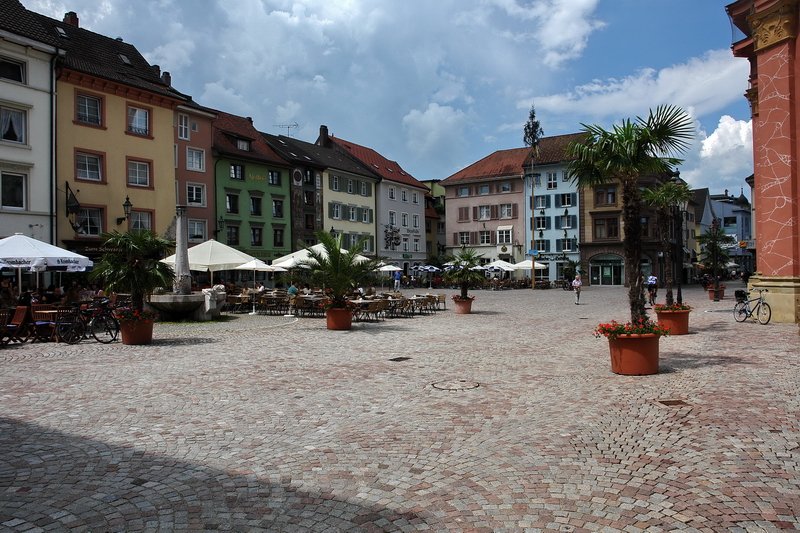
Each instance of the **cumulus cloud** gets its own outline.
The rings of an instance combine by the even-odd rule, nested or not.
[[[302,108],[301,104],[292,100],[288,100],[282,105],[277,105],[275,118],[280,123],[288,123],[295,120]]]
[[[436,172],[445,172],[444,168],[453,163],[451,158],[460,156],[466,144],[464,133],[469,121],[468,113],[450,106],[443,106],[436,103],[430,103],[424,110],[413,109],[402,118],[402,122],[406,135],[406,144],[415,159],[426,159],[433,156],[439,159],[436,164]]]
[[[699,188],[708,187],[713,193],[721,193],[725,188],[735,192],[740,188],[748,189],[743,179],[753,173],[752,128],[752,121],[737,120],[727,115],[722,115],[714,131],[707,135],[701,128],[698,132],[698,140],[681,168],[681,175],[692,187]]]

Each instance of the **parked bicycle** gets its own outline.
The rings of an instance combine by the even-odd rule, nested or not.
[[[73,310],[72,314],[59,319],[56,324],[56,334],[62,340],[70,344],[76,344],[90,335],[97,341],[105,344],[113,342],[118,337],[120,328],[118,320],[113,315],[113,309],[108,298],[96,299],[92,305]]]
[[[759,293],[757,298],[748,299],[750,292],[746,291],[736,291],[737,301],[734,307],[734,317],[737,322],[743,322],[749,318],[755,317],[760,324],[764,325],[768,324],[771,318],[771,308],[768,303],[764,300],[764,293],[769,291],[766,289],[759,289],[755,288],[752,290]]]

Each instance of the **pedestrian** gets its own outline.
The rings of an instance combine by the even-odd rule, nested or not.
[[[654,305],[656,301],[657,297],[657,287],[658,279],[654,274],[650,274],[647,279],[648,295],[650,305]]]
[[[399,292],[400,288],[401,278],[401,274],[399,270],[394,273],[394,290]]]
[[[571,284],[575,295],[575,304],[579,306],[580,295],[582,286],[582,282],[580,274],[576,274]]]

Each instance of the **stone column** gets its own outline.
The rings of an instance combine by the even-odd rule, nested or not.
[[[798,0],[778,0],[773,2],[756,1],[738,1],[727,8],[735,24],[749,37],[733,44],[734,55],[748,58],[751,65],[750,88],[745,95],[750,102],[753,122],[754,168],[753,200],[757,257],[756,272],[751,279],[752,284],[770,291],[766,298],[773,310],[772,319],[778,322],[798,322],[800,311],[800,171],[797,160],[800,149],[800,100],[796,85],[800,66],[797,34],[798,22]]]
[[[184,295],[191,294],[191,276],[189,268],[188,251],[188,228],[186,212],[186,207],[180,205],[176,207],[176,248],[175,271],[175,277],[173,285],[174,294]]]

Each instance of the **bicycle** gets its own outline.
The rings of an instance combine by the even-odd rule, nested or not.
[[[84,337],[88,338],[89,333],[96,340],[101,343],[107,344],[116,340],[119,334],[120,327],[119,322],[113,315],[113,311],[108,298],[102,298],[95,301],[94,305],[81,310],[80,317],[85,327]]]
[[[744,299],[737,302],[734,307],[734,317],[737,322],[743,322],[748,318],[755,317],[760,324],[764,325],[768,324],[771,318],[771,308],[768,303],[764,300],[764,293],[769,291],[766,289],[755,289],[754,287],[753,291],[757,291],[759,294],[757,298],[747,299],[751,292],[744,291]],[[750,305],[755,302],[753,306]]]

